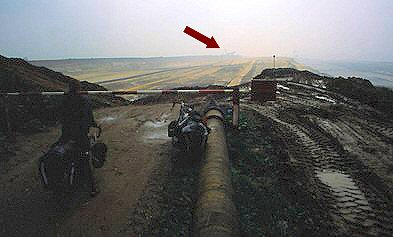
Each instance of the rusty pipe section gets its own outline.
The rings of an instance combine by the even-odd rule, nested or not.
[[[202,237],[239,236],[238,220],[237,212],[233,200],[233,191],[231,179],[230,164],[229,159],[225,132],[224,127],[224,117],[222,112],[218,109],[210,108],[205,115],[207,118],[208,127],[211,129],[207,143],[205,157],[202,162],[199,176],[198,199],[194,213],[193,224],[193,236]]]

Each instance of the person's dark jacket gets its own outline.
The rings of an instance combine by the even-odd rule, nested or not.
[[[64,100],[61,106],[61,111],[62,135],[59,141],[66,142],[72,140],[76,142],[81,148],[87,150],[89,147],[89,141],[88,136],[89,128],[97,125],[94,119],[93,112],[90,104],[87,98],[80,95],[67,95]]]

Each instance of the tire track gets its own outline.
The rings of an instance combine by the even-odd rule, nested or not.
[[[382,197],[377,190],[369,184],[356,178],[365,175],[358,168],[355,161],[346,156],[336,143],[319,128],[306,118],[301,122],[296,121],[289,116],[285,116],[285,121],[280,118],[277,106],[273,107],[253,105],[244,105],[247,107],[259,113],[263,116],[273,121],[275,129],[287,138],[284,139],[290,153],[290,160],[292,165],[311,170],[315,182],[317,186],[317,191],[321,193],[321,200],[325,202],[336,225],[341,232],[350,235],[373,236],[378,236],[392,233],[393,217],[392,211],[387,208],[389,201]]]
[[[357,119],[356,122],[360,123],[363,127],[367,129],[371,132],[378,135],[391,143],[393,143],[393,126],[392,128],[391,124],[388,124],[381,122],[370,120],[361,120]]]
[[[307,120],[305,127],[308,127],[307,131],[310,131],[310,137],[316,141],[321,141],[320,144],[325,143],[325,147],[333,154],[342,154],[342,156],[334,156],[334,158],[330,158],[330,164],[334,170],[344,170],[342,174],[336,174],[332,177],[336,180],[329,180],[329,171],[322,175],[326,176],[319,177],[326,183],[332,183],[331,187],[334,195],[340,197],[337,206],[341,211],[345,213],[345,219],[351,234],[368,235],[374,236],[389,235],[393,234],[393,212],[390,198],[385,191],[387,188],[374,173],[370,173],[369,169],[362,162],[355,158],[346,155],[338,141],[329,134],[323,128],[309,120]],[[357,190],[350,188],[357,185]]]

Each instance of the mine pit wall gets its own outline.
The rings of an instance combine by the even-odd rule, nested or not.
[[[202,162],[199,177],[198,198],[193,219],[193,236],[213,237],[230,236],[239,236],[238,215],[233,200],[233,191],[231,177],[230,164],[224,126],[224,118],[222,113],[217,109],[211,109],[206,114],[208,126],[211,130],[209,136],[207,144],[205,157]]]

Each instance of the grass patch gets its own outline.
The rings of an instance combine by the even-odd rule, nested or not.
[[[291,193],[298,192],[295,196],[300,194],[290,182],[284,182],[282,177],[287,175],[284,163],[286,156],[282,152],[282,147],[271,129],[271,125],[254,114],[246,112],[242,112],[240,119],[240,132],[235,134],[231,131],[228,135],[229,149],[232,162],[232,178],[235,194],[235,201],[240,217],[240,227],[243,236],[301,236],[317,234],[318,232],[317,228],[311,226],[312,221],[309,217],[310,214],[306,211],[307,207],[297,201]]]

